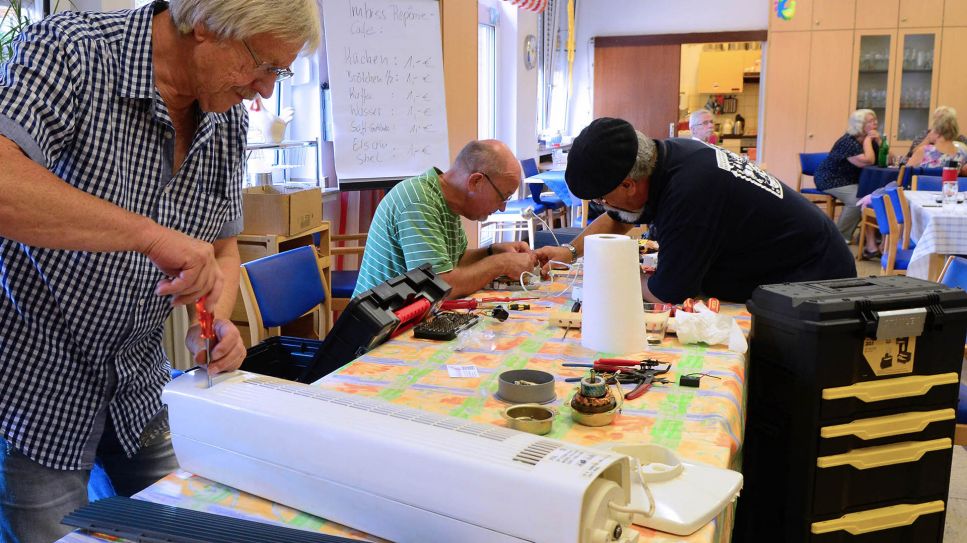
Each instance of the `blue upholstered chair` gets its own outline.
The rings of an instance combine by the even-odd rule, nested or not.
[[[899,183],[904,189],[911,190],[913,176],[918,176],[922,175],[929,176],[940,176],[942,173],[942,168],[927,168],[916,166],[902,166],[899,175]]]
[[[544,183],[529,183],[526,179],[539,175],[539,171],[535,158],[521,160],[522,169],[526,184],[534,202],[545,207],[545,211],[546,215],[545,219],[549,226],[553,227],[555,216],[559,216],[564,224],[567,215],[566,206],[563,200],[558,196],[552,192],[542,192]]]
[[[908,218],[909,212],[909,208],[902,188],[896,186],[885,189],[886,194],[890,195],[898,225],[901,226],[902,236],[897,236],[898,248],[903,249],[915,249],[917,241],[910,239],[910,222]]]
[[[835,207],[843,204],[830,195],[820,190],[813,187],[802,188],[803,176],[813,177],[817,169],[822,162],[828,156],[828,152],[820,153],[799,153],[801,169],[797,182],[796,189],[808,199],[815,203],[824,205],[826,214],[833,220],[835,211]]]
[[[312,314],[317,338],[323,338],[331,326],[331,308],[329,287],[320,268],[315,248],[309,245],[297,248],[244,263],[241,267],[241,292],[248,319],[252,346],[271,336],[280,334],[279,327],[307,314]]]
[[[967,290],[967,257],[953,255],[948,257],[940,273],[939,282],[948,287],[955,287]],[[967,385],[962,382],[960,386],[959,399],[956,414],[956,420],[957,424],[955,438],[955,443],[959,445],[967,445]],[[967,356],[967,346],[965,346],[965,356]]]
[[[930,175],[914,175],[911,182],[912,190],[919,191],[933,191],[938,192],[942,190],[942,177]],[[958,177],[958,192],[967,191],[967,177]]]
[[[912,250],[898,248],[899,239],[902,235],[902,230],[897,222],[892,200],[888,194],[873,195],[871,206],[875,213],[878,227],[884,238],[884,245],[885,249],[881,258],[881,275],[905,274],[912,254]]]

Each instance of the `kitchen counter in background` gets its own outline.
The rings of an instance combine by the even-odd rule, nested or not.
[[[755,148],[757,145],[757,134],[744,134],[740,135],[726,134],[720,135],[720,146],[735,153],[740,154],[747,153],[749,148]]]

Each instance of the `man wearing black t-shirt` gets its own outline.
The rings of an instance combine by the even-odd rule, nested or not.
[[[585,128],[572,144],[565,176],[570,191],[580,198],[600,201],[608,212],[595,220],[568,246],[541,248],[537,253],[542,262],[549,260],[569,261],[583,252],[583,240],[586,235],[605,233],[625,234],[636,224],[650,224],[659,247],[657,272],[642,279],[642,293],[644,300],[676,303],[699,294],[736,302],[745,302],[757,286],[764,284],[852,277],[856,275],[853,258],[833,222],[812,203],[741,156],[691,139],[651,140],[620,119],[600,118]]]

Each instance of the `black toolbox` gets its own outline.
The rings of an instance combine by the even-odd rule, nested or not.
[[[386,281],[352,299],[323,341],[284,336],[270,338],[249,349],[240,369],[252,372],[304,383],[311,383],[337,370],[392,337],[406,331],[417,324],[438,307],[452,288],[433,272],[431,265],[427,263]]]
[[[737,510],[734,541],[941,541],[950,469],[955,416],[967,323],[967,292],[902,275],[759,286],[746,306],[752,314],[747,392],[748,402],[743,458],[744,487]]]

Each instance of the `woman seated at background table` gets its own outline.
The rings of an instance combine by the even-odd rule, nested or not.
[[[952,107],[942,106],[936,109],[931,118],[931,127],[923,141],[914,151],[907,164],[907,166],[933,168],[943,167],[950,158],[956,160],[962,168],[967,168],[967,146],[957,140],[959,133],[959,127],[955,111]]]
[[[859,109],[850,114],[846,133],[834,143],[827,157],[817,168],[814,179],[817,188],[843,202],[843,210],[837,222],[837,227],[847,243],[851,242],[853,233],[861,218],[861,209],[856,206],[858,186],[861,168],[875,163],[881,140],[876,114],[870,109]],[[872,235],[866,238],[866,247],[863,252],[863,258],[875,258],[880,254]]]

